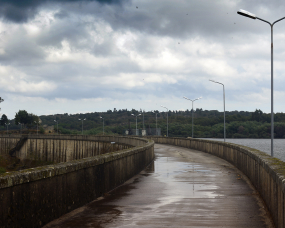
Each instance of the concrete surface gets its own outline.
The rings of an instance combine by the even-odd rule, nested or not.
[[[0,228],[6,228],[11,227],[15,228],[32,227],[41,227],[57,218],[85,205],[102,196],[121,185],[145,169],[154,159],[154,142],[150,140],[124,137],[118,137],[101,137],[104,139],[116,139],[115,143],[120,140],[124,142],[129,142],[133,144],[144,142],[144,146],[136,146],[132,148],[81,159],[44,166],[17,171],[7,172],[0,175]],[[92,137],[86,136],[80,138],[92,139]]]
[[[156,144],[155,146],[156,160],[144,171],[130,180],[125,184],[111,192],[104,197],[99,199],[60,218],[44,226],[45,228],[58,227],[132,227],[193,227],[249,227],[251,228],[274,227],[271,218],[258,194],[253,188],[245,176],[233,166],[225,161],[209,154],[184,148],[166,145]]]

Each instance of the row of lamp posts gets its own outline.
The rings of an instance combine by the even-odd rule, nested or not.
[[[285,19],[285,17],[283,17],[279,19],[272,23],[269,22],[261,18],[260,18],[253,14],[247,11],[240,9],[240,10],[236,12],[240,15],[251,18],[252,19],[257,19],[266,23],[270,25],[271,29],[271,155],[273,158],[274,154],[274,90],[273,85],[274,87],[273,74],[273,26],[278,22],[284,19]],[[224,114],[224,142],[226,141],[226,137],[225,118],[225,91],[224,84],[213,80],[209,80],[212,82],[220,84],[223,86],[223,94]],[[201,98],[198,98],[194,100],[188,99],[187,97],[183,97],[186,99],[192,101],[192,138],[193,136],[193,102]],[[168,117],[167,119],[167,137],[168,135]],[[167,109],[168,112],[168,110],[166,107],[162,106],[162,107]]]
[[[251,13],[241,9],[242,10],[237,11],[238,14],[253,19],[257,19],[269,24],[271,28],[271,155],[273,158],[274,154],[274,142],[273,144],[274,136],[274,105],[273,82],[273,26],[278,22],[284,19],[285,19],[285,17],[279,19],[272,23],[260,18],[255,15]],[[211,82],[221,84],[223,87],[223,95],[224,115],[224,142],[226,141],[226,137],[225,118],[225,89],[224,84],[213,80],[210,80]],[[192,101],[192,139],[193,137],[193,131],[194,133],[193,126],[193,102],[201,98],[199,98],[192,100],[186,97],[183,97],[186,99]],[[168,110],[165,106],[160,106],[167,110],[167,137],[168,135]]]

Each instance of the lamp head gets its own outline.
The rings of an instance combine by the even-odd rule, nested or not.
[[[256,19],[257,18],[256,15],[253,14],[247,11],[240,9],[241,10],[237,11],[237,13],[243,16],[248,17],[252,19]]]

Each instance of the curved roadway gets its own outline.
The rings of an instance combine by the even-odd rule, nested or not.
[[[155,149],[156,159],[147,169],[136,176],[120,187],[105,196],[54,221],[45,226],[45,228],[58,227],[96,227],[101,228],[118,227],[140,227],[144,228],[169,227],[235,227],[239,228],[244,227],[258,228],[267,227],[273,227],[270,217],[257,193],[240,171],[227,162],[209,154],[193,150],[167,145],[156,144]]]

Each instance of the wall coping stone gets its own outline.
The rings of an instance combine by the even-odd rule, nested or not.
[[[0,174],[0,189],[35,181],[60,175],[91,167],[112,161],[121,158],[129,156],[140,152],[150,148],[154,145],[154,141],[147,139],[139,139],[147,144],[144,146],[140,146],[134,147],[127,149],[122,150],[108,153],[92,157],[75,160],[69,162],[59,163],[52,165],[43,166],[17,171],[7,172],[3,174]],[[133,139],[138,140],[138,138],[130,137],[126,137],[120,136],[120,137],[129,139]],[[32,136],[28,138],[33,138]]]

